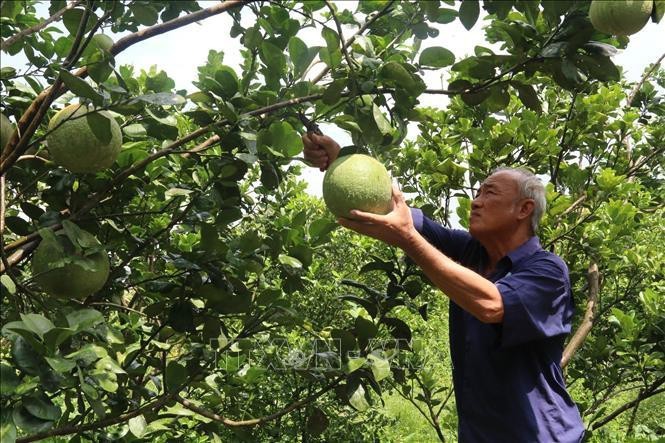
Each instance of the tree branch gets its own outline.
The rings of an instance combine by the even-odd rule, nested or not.
[[[614,419],[619,415],[644,400],[660,393],[665,392],[665,388],[659,389],[657,388],[665,382],[665,377],[662,377],[647,389],[643,391],[633,400],[619,407],[609,414],[600,420],[593,423],[588,429],[595,430],[605,425]]]
[[[49,437],[73,434],[75,433],[79,434],[88,431],[102,428],[127,421],[132,418],[147,412],[158,409],[170,401],[178,393],[174,393],[164,394],[156,400],[132,411],[118,416],[105,419],[84,425],[76,426],[65,426],[48,431],[17,439],[15,443],[26,443],[41,440]]]
[[[597,264],[592,261],[588,268],[587,276],[589,289],[588,292],[587,305],[582,322],[569,342],[564,350],[561,362],[561,367],[565,368],[569,363],[572,358],[582,345],[590,332],[597,317],[597,310],[599,290],[599,284],[600,276]]]
[[[391,0],[378,13],[373,16],[359,28],[357,32],[348,39],[342,46],[342,50],[344,50],[352,44],[358,36],[362,34],[367,29],[377,20],[384,15],[389,12],[396,0]],[[312,83],[317,83],[330,71],[331,67],[325,67],[317,76],[312,79]]]
[[[176,395],[175,400],[180,403],[186,408],[203,416],[221,423],[228,427],[242,427],[257,426],[270,421],[274,420],[316,400],[322,395],[332,389],[344,379],[343,376],[336,379],[318,391],[311,395],[295,402],[279,411],[269,415],[253,419],[236,421],[226,418],[208,410],[193,404],[188,400]]]
[[[0,43],[0,50],[5,50],[23,38],[36,32],[39,31],[55,21],[59,20],[62,15],[68,10],[74,8],[84,1],[82,0],[75,0],[44,21],[30,27],[24,29],[6,39]]]
[[[640,80],[635,86],[627,97],[626,106],[630,107],[637,94],[650,75],[654,72],[657,67],[658,67],[665,57],[665,53],[663,53],[647,72],[644,73]],[[623,144],[626,150],[626,155],[628,159],[629,164],[629,168],[632,170],[634,168],[634,164],[631,158],[633,147],[630,139],[626,133],[620,142]],[[629,176],[629,181],[631,178]]]
[[[18,157],[27,149],[28,142],[34,133],[52,102],[67,91],[67,87],[61,82],[56,81],[53,85],[40,93],[31,104],[18,121],[17,128],[0,156],[0,175],[4,175],[13,165]],[[224,12],[236,7],[242,6],[254,0],[228,0],[214,6],[159,24],[146,28],[120,39],[110,48],[110,52],[114,55],[141,41]],[[78,77],[85,78],[88,74],[88,67],[82,67],[73,74]],[[21,134],[20,141],[18,134]]]

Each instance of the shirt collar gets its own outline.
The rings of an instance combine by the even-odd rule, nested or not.
[[[542,249],[538,236],[531,236],[528,240],[518,247],[510,252],[506,255],[512,264],[512,267],[516,265],[521,261],[537,252]]]

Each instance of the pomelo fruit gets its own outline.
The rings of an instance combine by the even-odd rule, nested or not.
[[[614,35],[624,36],[633,34],[641,30],[646,24],[652,12],[653,4],[653,0],[593,0],[589,10],[589,17],[592,24],[596,29],[602,32]]]
[[[387,214],[392,208],[392,189],[391,178],[383,164],[368,155],[360,154],[352,154],[337,158],[327,170],[323,180],[323,197],[326,205],[331,212],[338,217],[353,218],[348,212],[353,209],[379,214]]]
[[[108,111],[97,111],[97,115],[108,121],[108,126],[100,125],[93,130],[85,114],[94,111],[82,105],[74,104],[66,107],[54,115],[49,124],[49,131],[54,130],[47,135],[46,139],[52,160],[57,164],[75,173],[93,173],[110,167],[116,159],[122,146],[122,134],[119,126]]]
[[[57,298],[82,300],[101,289],[108,278],[110,270],[110,265],[108,257],[105,251],[101,250],[94,252],[90,255],[84,256],[77,252],[68,237],[64,235],[54,235],[55,239],[47,239],[42,241],[34,253],[32,260],[32,270],[34,279],[44,292]]]
[[[11,122],[4,114],[0,113],[0,151],[3,151],[11,136],[14,130],[14,128]]]

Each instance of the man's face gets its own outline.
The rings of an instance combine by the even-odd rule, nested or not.
[[[518,185],[516,174],[510,171],[499,171],[486,179],[481,185],[472,203],[469,224],[469,231],[475,238],[499,235],[503,232],[509,232],[515,229],[520,218],[520,201]]]

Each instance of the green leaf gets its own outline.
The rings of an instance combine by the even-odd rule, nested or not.
[[[378,128],[382,135],[389,135],[392,131],[392,127],[390,123],[381,110],[376,104],[373,104],[372,114]]]
[[[60,71],[60,77],[66,86],[77,96],[90,99],[95,104],[101,106],[103,103],[103,98],[94,88],[81,78],[75,76],[66,70],[62,69]]]
[[[0,278],[0,283],[5,287],[9,294],[14,295],[16,292],[16,287],[12,279],[7,274],[3,274]]]
[[[179,332],[190,332],[194,331],[194,316],[193,307],[190,301],[186,300],[178,300],[171,307],[168,314],[168,324],[175,330]]]
[[[431,47],[424,49],[420,55],[419,60],[419,65],[435,68],[440,68],[454,64],[455,60],[454,54],[449,50],[445,48],[436,46],[438,47]]]
[[[293,257],[283,254],[279,254],[278,259],[281,264],[295,269],[301,269],[303,265],[302,264],[299,260]]]
[[[358,338],[367,341],[372,338],[375,337],[378,332],[377,326],[373,322],[362,317],[356,317],[355,322],[355,333]]]
[[[12,416],[13,421],[17,427],[29,434],[33,434],[47,430],[52,427],[53,421],[41,419],[32,415],[27,409],[20,405],[18,405],[13,409]]]
[[[99,50],[88,57],[86,63],[90,77],[98,84],[100,84],[106,80],[114,70],[115,64],[115,59],[111,54]]]
[[[540,114],[542,111],[541,105],[536,92],[533,86],[525,84],[518,82],[512,82],[512,85],[517,89],[519,98],[526,107]]]
[[[13,341],[11,350],[12,352],[12,357],[17,367],[28,374],[35,375],[40,372],[43,362],[42,357],[36,352],[25,338],[20,336],[16,336]]]
[[[0,17],[7,17],[13,21],[21,11],[23,7],[23,3],[19,1],[3,1],[0,5]]]
[[[81,309],[69,313],[66,317],[69,326],[76,331],[80,331],[88,329],[104,321],[103,314],[94,309]]]
[[[68,220],[64,220],[62,223],[63,228],[66,235],[73,245],[77,245],[84,249],[95,248],[100,245],[99,241],[90,233],[80,228],[74,223]]]
[[[167,366],[166,370],[165,379],[165,385],[168,391],[177,391],[185,381],[187,377],[187,372],[185,367],[179,363],[175,361],[170,361]]]
[[[14,443],[17,437],[16,427],[12,421],[8,413],[6,418],[3,413],[2,421],[0,424],[0,443]],[[14,3],[12,2],[3,2],[2,5],[9,3]]]
[[[660,23],[660,22],[665,14],[665,0],[654,0],[652,14],[651,13],[651,18],[654,23]]]
[[[367,359],[363,357],[359,357],[357,358],[349,358],[348,361],[345,366],[345,372],[349,374],[359,369],[364,365],[367,360]]]
[[[319,48],[308,48],[306,44],[298,37],[294,36],[289,41],[288,49],[291,60],[294,66],[294,73],[297,78],[301,77],[306,71],[318,52]]]
[[[60,408],[56,405],[45,395],[36,395],[36,396],[25,398],[22,403],[24,408],[32,415],[43,420],[53,421],[58,420],[61,414]]]
[[[69,359],[76,360],[80,361],[81,365],[86,366],[100,359],[108,356],[108,352],[103,348],[97,345],[88,343],[82,347],[82,348],[65,356]]]
[[[85,117],[88,124],[96,138],[105,144],[109,144],[113,136],[111,128],[111,123],[110,118],[106,116],[96,112],[91,112],[93,113],[88,113]]]
[[[41,315],[37,314],[20,314],[22,320],[24,324],[28,329],[36,334],[41,338],[46,333],[56,326],[48,319]]]
[[[186,99],[180,95],[168,92],[160,92],[156,93],[136,96],[135,99],[148,103],[162,106],[173,105],[183,105],[186,103]]]
[[[130,431],[135,437],[140,438],[145,434],[147,426],[146,418],[142,415],[138,415],[130,419],[128,423]]]
[[[283,71],[286,64],[286,59],[282,50],[274,44],[268,41],[262,41],[259,55],[261,59],[265,64],[269,70],[274,71],[273,74],[280,76]]]
[[[67,373],[76,367],[76,361],[70,360],[60,357],[44,357],[53,370],[59,373]]]
[[[328,66],[333,67],[340,65],[342,58],[339,39],[337,32],[325,26],[322,31],[322,36],[326,43],[326,47],[321,49],[320,54],[322,59]]]
[[[360,411],[364,411],[368,409],[370,405],[368,403],[365,397],[365,390],[362,385],[358,385],[358,386],[350,397],[349,402],[356,410]]]
[[[147,26],[152,26],[158,22],[158,12],[152,5],[133,2],[129,7],[133,14],[133,18],[140,24]]]
[[[285,157],[292,157],[298,155],[303,149],[303,144],[302,139],[298,133],[287,121],[275,121],[270,126],[268,130],[270,144],[273,148],[277,148]]]
[[[347,79],[336,79],[328,85],[323,94],[322,99],[323,103],[328,105],[332,105],[338,102],[341,98],[340,94],[345,88],[347,84]]]
[[[80,8],[74,8],[66,11],[63,15],[63,24],[72,37],[76,35],[80,24],[83,19],[84,15],[84,9]],[[93,12],[88,18],[85,28],[86,32],[91,30],[97,18]]]
[[[396,318],[386,317],[380,321],[387,326],[391,333],[394,338],[406,341],[407,344],[411,342],[411,338],[412,336],[410,327],[403,321]]]
[[[55,352],[59,345],[78,332],[72,329],[56,327],[45,334],[43,340],[46,347],[50,352]]]
[[[470,30],[475,24],[478,19],[480,11],[479,4],[478,0],[463,0],[459,9],[459,17],[460,21],[467,30]]]
[[[4,396],[8,396],[14,392],[20,383],[20,379],[18,377],[14,368],[4,363],[0,363],[0,393]]]
[[[329,425],[329,420],[325,413],[319,408],[315,407],[311,413],[307,420],[307,430],[309,434],[315,437],[320,435],[326,430]]]
[[[415,92],[417,84],[411,73],[403,66],[397,62],[391,61],[386,63],[381,67],[380,74],[383,78],[387,79],[397,87],[402,88],[410,92]]]
[[[368,358],[371,362],[371,367],[372,373],[374,377],[377,382],[382,380],[390,376],[391,374],[390,364],[388,360],[380,357],[374,354],[369,354]]]
[[[219,84],[220,88],[214,91],[216,93],[226,100],[231,99],[239,90],[238,78],[234,70],[227,66],[222,66],[215,72],[214,77],[215,81]]]

